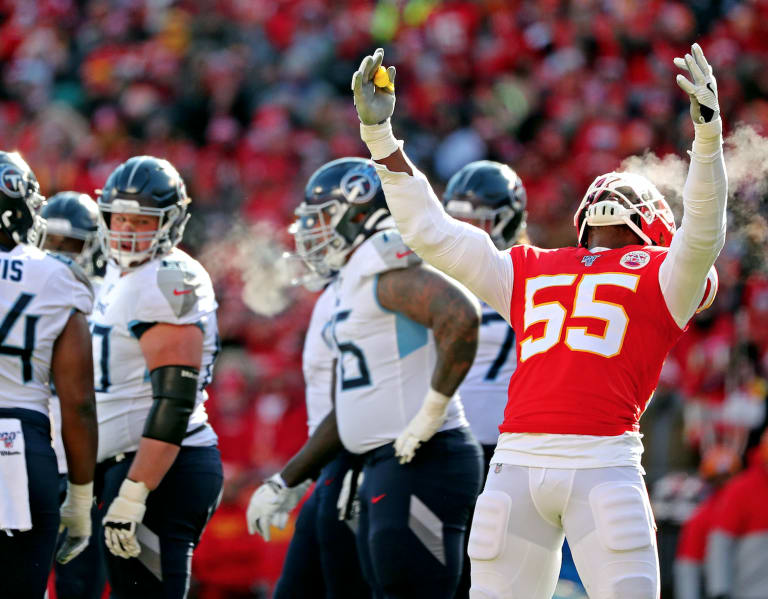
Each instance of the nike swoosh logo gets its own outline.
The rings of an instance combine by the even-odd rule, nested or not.
[[[413,250],[407,250],[409,251],[401,252],[397,252],[396,254],[396,258],[400,259],[405,257],[413,253]]]
[[[377,503],[386,496],[386,493],[379,495],[371,498],[371,503],[375,504],[376,503]]]
[[[178,296],[180,295],[184,295],[188,294],[192,292],[192,289],[188,289],[183,291],[180,291],[176,289],[173,290],[174,295]]]

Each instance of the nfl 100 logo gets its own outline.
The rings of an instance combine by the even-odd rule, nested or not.
[[[0,441],[4,449],[13,449],[14,443],[18,433],[15,431],[2,431],[0,434]]]

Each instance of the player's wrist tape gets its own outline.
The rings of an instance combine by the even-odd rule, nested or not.
[[[360,128],[361,139],[365,142],[369,149],[373,160],[378,160],[389,156],[399,149],[399,145],[393,134],[390,119],[388,119],[382,123],[374,125],[366,125],[361,123]]]
[[[140,481],[135,481],[125,478],[122,483],[119,492],[119,496],[125,499],[141,504],[145,503],[150,491],[144,482]]]
[[[76,484],[68,481],[67,493],[68,503],[73,507],[87,507],[89,510],[93,502],[93,482],[82,484]]]
[[[190,416],[193,410],[197,393],[199,369],[187,366],[165,366],[154,369],[150,374],[154,401],[147,418],[142,436],[180,446],[184,438]]]
[[[717,153],[720,149],[722,145],[722,122],[721,118],[717,118],[709,122],[698,124],[694,123],[695,136],[692,147],[692,151],[697,154],[703,156],[709,156]]]
[[[452,397],[443,394],[430,387],[425,397],[422,405],[429,414],[438,417],[443,415],[448,404]]]

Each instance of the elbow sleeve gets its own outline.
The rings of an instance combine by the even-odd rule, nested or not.
[[[149,438],[180,446],[186,433],[189,418],[194,408],[197,392],[199,370],[188,366],[164,366],[155,369],[150,373],[150,377],[153,391],[153,403],[144,426],[143,436]]]

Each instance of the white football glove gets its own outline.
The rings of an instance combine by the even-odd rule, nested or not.
[[[365,57],[357,71],[353,74],[351,86],[354,96],[354,101],[360,121],[365,125],[375,125],[383,123],[393,115],[395,101],[395,94],[387,89],[377,87],[372,81],[383,60],[383,49],[379,48],[371,55]],[[394,83],[396,72],[395,66],[391,66],[386,69],[390,82]]]
[[[310,479],[294,487],[287,487],[280,474],[276,473],[255,490],[250,499],[246,514],[248,530],[250,534],[258,533],[267,541],[271,540],[270,526],[275,526],[280,529],[284,528],[288,521],[290,511],[298,504],[311,484]]]
[[[704,56],[703,52],[698,44],[694,43],[691,48],[691,54],[686,54],[684,58],[675,58],[674,63],[677,67],[687,72],[693,78],[693,83],[681,74],[677,74],[676,81],[680,88],[688,94],[691,102],[690,113],[695,124],[700,124],[714,120],[718,116],[720,111],[719,107],[716,81],[711,67]]]
[[[150,491],[143,482],[135,482],[126,478],[121,485],[118,496],[114,499],[102,521],[104,526],[105,540],[107,547],[112,554],[126,559],[136,557],[140,554],[141,548],[136,537],[136,528],[143,518],[146,510],[146,499]]]
[[[428,441],[439,429],[445,421],[448,404],[451,398],[430,388],[425,397],[422,406],[403,431],[394,442],[395,456],[399,458],[399,463],[404,464],[409,462],[413,459],[416,449],[424,442]]]
[[[93,482],[85,484],[76,484],[68,482],[66,498],[60,509],[60,525],[59,532],[67,531],[66,536],[56,556],[58,562],[64,564],[72,560],[87,547],[91,534],[91,508],[93,504]]]

